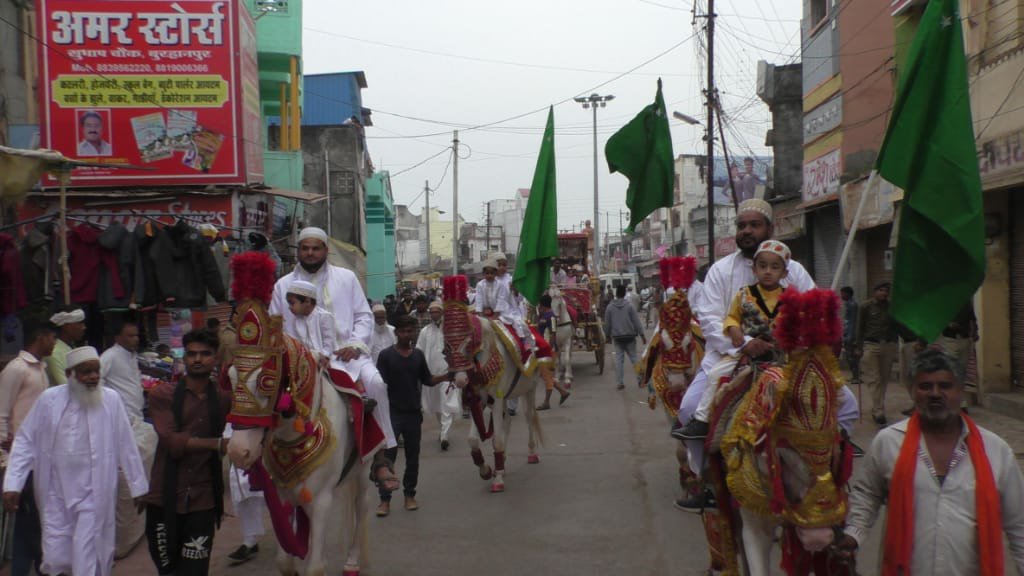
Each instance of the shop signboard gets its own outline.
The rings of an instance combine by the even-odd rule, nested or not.
[[[68,157],[102,165],[73,172],[72,187],[235,184],[240,185],[262,181],[262,149],[254,25],[242,2],[227,0],[37,0],[40,45],[41,146],[59,151]],[[103,165],[131,164],[147,170],[114,169]],[[51,176],[43,180],[47,188],[58,184]]]
[[[161,197],[151,199],[139,198],[128,204],[121,198],[89,196],[75,196],[67,199],[68,213],[74,220],[71,225],[83,220],[104,228],[117,221],[132,230],[139,224],[152,223],[172,225],[181,218],[193,226],[209,223],[221,230],[221,235],[231,235],[225,228],[235,226],[231,194],[217,195],[179,195],[173,198]],[[26,220],[47,214],[57,214],[59,201],[54,197],[33,197],[19,208],[19,218]]]
[[[839,191],[841,168],[841,154],[838,148],[807,162],[803,166],[803,180],[802,199],[805,204],[812,204],[832,199]]]

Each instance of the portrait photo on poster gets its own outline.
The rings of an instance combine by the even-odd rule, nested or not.
[[[110,109],[80,109],[76,111],[77,121],[77,156],[82,157],[88,157],[111,156],[113,152],[109,134],[110,118]]]

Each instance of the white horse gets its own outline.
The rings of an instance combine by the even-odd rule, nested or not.
[[[574,324],[568,310],[563,294],[557,286],[550,286],[548,293],[552,300],[552,309],[555,319],[555,333],[549,336],[550,332],[543,335],[556,349],[556,360],[555,379],[570,388],[573,380],[572,365],[572,356],[574,329]]]
[[[446,352],[450,370],[455,372],[454,382],[464,393],[464,404],[470,411],[474,422],[470,426],[469,441],[472,457],[482,479],[492,481],[490,491],[496,493],[504,491],[506,441],[510,432],[511,420],[506,413],[506,401],[513,398],[525,399],[524,415],[528,424],[528,463],[539,463],[539,457],[535,451],[537,444],[542,442],[542,433],[535,405],[536,373],[524,376],[519,367],[520,363],[513,355],[511,337],[506,329],[497,322],[471,314],[466,305],[458,301],[446,301],[443,326]],[[480,442],[491,435],[495,463],[493,469],[485,461]],[[489,405],[490,424],[485,423]]]
[[[293,378],[287,391],[280,389],[280,378],[272,392],[268,390],[262,364],[252,370],[240,381],[240,350],[236,350],[228,375],[237,399],[240,393],[254,400],[258,407],[278,421],[273,428],[254,427],[246,428],[236,425],[228,446],[228,455],[237,468],[247,470],[262,457],[266,464],[274,451],[300,446],[311,430],[321,427],[333,437],[333,446],[328,446],[320,458],[320,464],[304,472],[297,482],[282,487],[280,478],[275,480],[281,499],[302,509],[310,520],[308,551],[305,559],[300,560],[279,548],[276,565],[283,575],[321,576],[325,574],[328,534],[340,538],[346,557],[342,576],[359,576],[361,558],[367,557],[367,503],[365,495],[369,482],[369,465],[360,461],[352,428],[348,404],[334,387],[328,372],[317,369],[316,362],[298,340],[283,335],[286,356],[291,363],[293,376],[299,373],[294,365],[309,360],[304,368],[312,371],[308,424],[294,413],[281,413],[281,397],[290,391],[296,402],[302,401]]]

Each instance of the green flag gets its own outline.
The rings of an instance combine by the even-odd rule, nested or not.
[[[549,285],[551,259],[558,257],[556,176],[554,146],[554,125],[553,108],[551,106],[530,190],[530,195],[522,224],[519,248],[513,280],[513,284],[529,303],[536,305]]]
[[[985,268],[984,221],[980,177],[971,115],[966,62],[957,0],[932,0],[927,6],[909,53],[907,67],[901,74],[892,117],[875,166],[880,176],[904,190],[894,268],[893,292],[890,314],[920,337],[932,342],[970,299],[983,281]]]
[[[643,221],[650,213],[659,208],[672,208],[674,201],[674,159],[668,119],[662,93],[662,86],[660,78],[654,103],[645,107],[635,118],[609,138],[605,147],[605,156],[611,172],[619,172],[629,179],[626,202],[630,210],[630,222],[625,232],[632,233],[636,225]]]

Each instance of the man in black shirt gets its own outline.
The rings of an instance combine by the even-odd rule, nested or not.
[[[417,319],[407,315],[396,317],[395,326],[396,344],[382,351],[378,358],[377,367],[388,389],[391,420],[395,437],[403,439],[406,462],[406,467],[403,477],[403,490],[405,497],[405,509],[411,511],[419,509],[415,498],[418,475],[422,423],[421,386],[432,386],[450,379],[446,373],[432,378],[424,353],[413,346],[419,329]],[[387,516],[390,512],[391,492],[381,488],[379,492],[380,503],[377,509],[377,516]],[[385,451],[389,461],[395,462],[399,448],[394,447]]]

